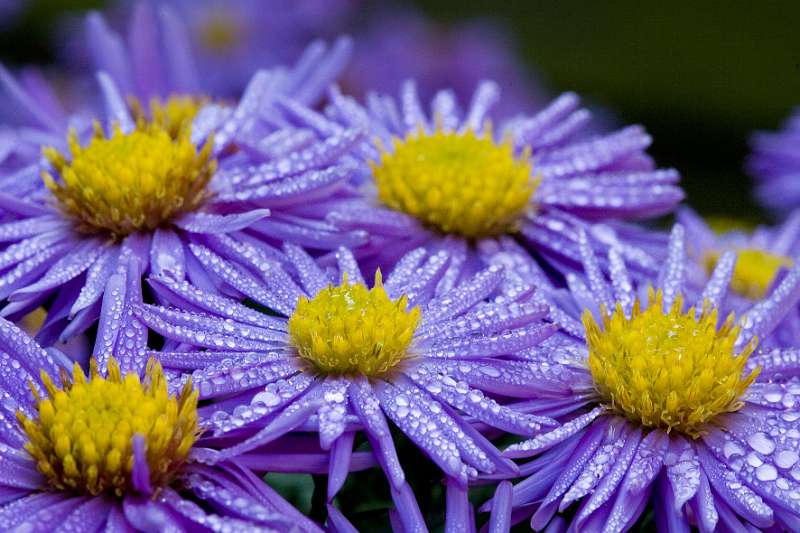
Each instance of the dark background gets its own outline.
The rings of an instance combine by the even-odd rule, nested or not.
[[[708,1],[672,0],[665,2],[561,0],[557,2],[513,1],[418,0],[416,4],[435,19],[445,23],[478,17],[494,17],[507,23],[522,59],[554,91],[571,89],[616,112],[621,122],[644,124],[656,139],[651,152],[662,166],[675,166],[682,172],[690,203],[704,213],[757,219],[763,216],[750,199],[750,180],[742,170],[749,134],[755,129],[776,129],[800,99],[800,1]],[[0,60],[7,64],[50,63],[56,55],[56,21],[64,13],[103,5],[102,0],[33,0],[17,20],[0,28]],[[364,9],[375,8],[375,2],[367,2]]]

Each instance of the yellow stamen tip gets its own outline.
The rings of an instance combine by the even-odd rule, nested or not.
[[[734,354],[734,345],[740,329],[733,327],[732,315],[718,330],[716,309],[709,311],[708,303],[704,305],[702,314],[697,318],[694,308],[685,313],[677,303],[667,312],[663,311],[663,297],[660,291],[651,295],[647,306],[641,310],[638,299],[629,319],[619,308],[612,314],[603,313],[602,328],[587,310],[583,315],[589,353],[588,363],[597,391],[609,407],[626,417],[647,427],[661,427],[668,431],[675,430],[695,438],[704,433],[704,426],[714,417],[722,413],[736,411],[742,407],[741,397],[759,373],[759,368],[743,377],[743,367],[756,345],[753,341],[738,354]]]
[[[144,437],[151,484],[157,487],[167,484],[177,469],[186,459],[190,448],[198,435],[197,392],[185,387],[179,396],[170,397],[160,364],[148,364],[144,385],[134,373],[121,376],[115,359],[109,360],[109,375],[105,378],[98,376],[94,364],[89,381],[78,366],[73,371],[74,380],[62,389],[55,389],[49,376],[44,380],[49,397],[37,402],[38,417],[30,420],[21,412],[17,413],[18,421],[30,440],[25,447],[37,464],[39,470],[54,488],[88,494],[112,493],[120,496],[130,489],[133,464],[132,438],[136,433]]]
[[[460,133],[438,129],[430,135],[420,131],[409,133],[404,140],[394,139],[392,150],[383,150],[380,161],[371,163],[380,200],[390,208],[410,214],[427,226],[445,234],[455,234],[468,238],[480,238],[514,231],[520,218],[529,207],[529,201],[538,185],[538,180],[532,177],[532,168],[527,151],[516,157],[511,142],[496,143],[489,128],[480,136],[472,130]]]
[[[288,328],[292,344],[297,350],[299,356],[317,372],[338,375],[362,375],[370,377],[382,376],[394,369],[407,355],[407,351],[420,320],[420,311],[417,306],[409,311],[406,297],[394,301],[389,298],[377,273],[375,286],[371,289],[360,283],[350,284],[346,278],[339,287],[330,286],[320,292],[311,300],[302,297],[288,323]]]

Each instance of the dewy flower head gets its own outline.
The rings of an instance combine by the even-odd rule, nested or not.
[[[745,364],[754,347],[752,342],[739,354],[734,354],[734,344],[741,330],[733,326],[733,313],[718,330],[717,310],[705,307],[698,313],[694,307],[683,311],[683,299],[678,295],[668,311],[663,310],[663,293],[654,294],[652,290],[644,309],[637,298],[628,317],[620,306],[610,315],[603,309],[602,325],[597,324],[589,311],[585,311],[583,317],[588,353],[588,366],[599,394],[612,409],[646,427],[673,430],[696,437],[708,421],[722,413],[736,411],[742,407],[741,397],[759,373],[757,369],[746,375],[742,375]]]
[[[727,251],[735,252],[737,256],[736,264],[730,279],[730,293],[727,299],[728,309],[740,313],[751,306],[752,302],[763,298],[777,286],[789,270],[795,266],[798,246],[800,242],[800,211],[791,212],[783,222],[774,226],[748,226],[736,221],[705,220],[689,208],[683,207],[677,211],[677,219],[686,229],[688,246],[687,253],[691,260],[687,268],[687,277],[691,285],[701,286],[712,274],[716,264]],[[795,323],[800,319],[800,308],[786,310],[786,315],[770,337],[771,342],[786,346],[796,343]]]
[[[601,136],[589,133],[590,112],[579,107],[578,96],[567,92],[537,114],[519,116],[492,126],[491,108],[499,100],[500,86],[491,82],[480,83],[468,108],[462,112],[452,91],[442,90],[432,99],[430,115],[425,112],[413,82],[404,83],[399,101],[385,95],[370,94],[363,105],[333,90],[324,116],[295,106],[288,110],[290,117],[318,131],[330,132],[334,139],[341,128],[361,128],[369,133],[355,154],[360,156],[364,199],[332,202],[327,220],[343,229],[368,230],[371,244],[359,254],[376,254],[378,264],[390,263],[400,252],[424,244],[480,260],[481,247],[490,246],[499,238],[511,237],[537,252],[559,270],[565,267],[565,260],[579,260],[575,237],[579,228],[586,229],[597,247],[618,246],[627,259],[644,271],[656,272],[658,259],[635,251],[630,242],[632,233],[613,220],[641,218],[667,213],[683,198],[675,170],[657,170],[645,151],[651,140],[641,127],[634,126]],[[605,221],[604,226],[590,227],[589,221]]]
[[[408,77],[417,80],[421,98],[427,102],[442,87],[450,87],[458,100],[467,101],[478,83],[488,78],[497,81],[503,88],[503,98],[494,110],[503,118],[518,114],[522,110],[531,109],[547,101],[549,93],[528,65],[522,65],[520,55],[515,53],[511,30],[499,20],[487,20],[480,18],[442,23],[426,16],[408,3],[388,3],[371,12],[367,23],[358,25],[362,30],[355,37],[359,44],[354,50],[352,62],[343,77],[343,83],[354,95],[363,96],[372,91],[387,93],[395,92]],[[363,18],[364,12],[359,10],[358,15]]]
[[[420,311],[418,307],[408,310],[408,298],[404,295],[395,302],[388,296],[383,286],[380,270],[376,273],[375,286],[371,289],[360,283],[350,284],[345,273],[342,284],[337,287],[329,286],[310,299],[301,297],[287,324],[290,338],[300,357],[310,364],[313,369],[323,374],[344,375],[361,375],[369,377],[382,377],[393,370],[408,356],[407,350],[420,321]]]
[[[171,120],[162,121],[155,119],[151,123],[141,119],[133,131],[124,134],[116,124],[110,137],[106,135],[97,122],[95,135],[85,147],[81,146],[74,131],[69,134],[70,158],[51,148],[45,150],[45,155],[62,179],[58,183],[48,171],[43,172],[45,183],[59,201],[61,209],[79,222],[79,230],[89,233],[105,233],[115,238],[123,238],[136,231],[153,231],[185,212],[191,212],[201,207],[210,195],[206,187],[216,167],[216,161],[211,158],[213,137],[208,139],[199,149],[190,141],[191,125],[181,125],[174,133],[170,131]]]
[[[324,250],[364,242],[363,234],[341,230],[323,222],[316,203],[346,188],[352,169],[338,160],[361,136],[355,131],[345,132],[342,139],[315,142],[308,132],[276,126],[269,117],[276,101],[290,95],[305,103],[314,102],[341,67],[350,43],[344,39],[330,50],[317,42],[293,68],[256,72],[240,101],[228,104],[205,97],[187,52],[179,22],[166,7],[157,19],[147,1],[137,6],[130,31],[133,37],[125,54],[118,54],[122,40],[110,31],[98,14],[90,16],[97,62],[104,70],[98,73],[101,101],[108,114],[95,122],[94,131],[70,120],[46,120],[51,110],[2,69],[0,78],[14,104],[48,127],[46,158],[0,178],[9,185],[9,201],[3,204],[0,228],[0,299],[9,301],[1,313],[16,321],[50,298],[55,302],[37,338],[43,345],[72,337],[95,324],[102,307],[120,310],[129,294],[122,290],[105,291],[115,273],[129,274],[129,262],[138,263],[138,274],[150,272],[204,283],[210,274],[197,267],[188,244],[200,241],[235,263],[250,266],[281,255],[271,244],[286,241]],[[160,29],[164,31],[162,44],[171,53],[159,54],[151,48]],[[318,231],[315,239],[309,236],[309,226]],[[300,214],[299,205],[311,211]]]
[[[152,361],[145,367],[125,374],[112,357],[102,357],[107,373],[93,363],[89,377],[76,365],[70,379],[64,355],[42,350],[20,330],[0,318],[0,352],[3,358],[0,415],[2,422],[0,460],[7,467],[0,482],[3,498],[0,504],[0,528],[4,531],[107,530],[112,531],[151,530],[156,527],[178,531],[205,529],[220,531],[283,531],[295,528],[304,532],[317,532],[321,529],[264,486],[256,475],[235,462],[219,463],[213,470],[192,460],[191,453],[199,451],[197,438],[204,423],[197,409],[198,393],[187,380],[177,389],[170,384],[159,364]],[[52,381],[59,375],[60,386]]]
[[[79,365],[75,362],[71,381],[58,388],[44,370],[41,377],[48,396],[39,399],[37,406],[38,418],[29,418],[20,410],[16,415],[29,440],[25,447],[36,461],[38,469],[54,488],[96,495],[108,491],[120,496],[133,487],[134,461],[146,460],[150,486],[161,487],[169,483],[179,467],[185,462],[198,434],[197,395],[188,380],[178,396],[168,396],[166,381],[160,364],[150,360],[142,383],[136,373],[128,373],[123,377],[113,356],[108,363],[108,378],[100,377],[95,361],[91,361],[91,374],[88,380]]]
[[[250,26],[250,32],[254,37],[272,39],[276,33],[264,24],[253,25],[255,17],[276,25],[284,21],[290,24],[303,23],[305,17],[292,10],[265,8],[264,2],[249,2],[244,15],[236,12],[236,2],[227,2],[223,5],[202,6],[204,0],[188,3],[188,10],[178,2],[158,5],[156,10],[152,2],[137,0],[130,3],[121,22],[128,26],[121,33],[112,29],[100,13],[91,13],[86,19],[84,34],[87,55],[92,59],[94,69],[107,72],[124,93],[148,103],[154,97],[164,100],[174,94],[196,97],[203,95],[213,98],[239,98],[245,91],[254,73],[263,69],[281,69],[302,54],[312,69],[299,72],[285,72],[292,90],[286,94],[300,102],[315,105],[332,80],[344,67],[349,57],[351,45],[348,39],[339,39],[330,51],[322,41],[312,41],[318,35],[309,35],[290,43],[280,41],[281,55],[269,57],[273,50],[252,53],[245,59],[247,66],[243,69],[236,54],[226,53],[220,58],[204,52],[203,44],[197,38],[204,25],[212,30],[205,33],[216,37],[216,43],[245,36],[246,31],[237,31],[237,24]],[[330,21],[330,7],[327,3],[323,12],[326,23]],[[313,67],[325,55],[325,67],[319,70]],[[288,22],[294,16],[302,20]],[[238,67],[233,77],[230,72]]]
[[[570,527],[576,530],[628,531],[635,524],[649,500],[654,506],[658,529],[695,526],[707,532],[719,527],[793,528],[800,518],[796,495],[800,489],[795,473],[800,443],[800,409],[793,396],[800,371],[795,348],[753,352],[757,337],[763,346],[774,345],[771,334],[786,312],[794,308],[800,298],[800,266],[795,266],[766,297],[744,308],[740,319],[717,320],[729,310],[726,298],[736,259],[734,252],[724,252],[705,286],[699,292],[687,282],[686,242],[683,226],[673,228],[666,258],[654,291],[646,283],[634,288],[624,260],[614,247],[608,253],[610,281],[604,275],[585,235],[579,235],[584,276],[568,276],[571,299],[549,292],[554,318],[565,330],[548,340],[551,349],[540,351],[531,363],[548,371],[545,378],[530,382],[533,413],[558,417],[560,428],[508,447],[507,457],[537,457],[520,469],[535,475],[514,487],[504,484],[484,510],[492,509],[494,522],[507,523],[532,515],[531,526],[538,530],[564,523],[558,512],[568,513],[574,507]],[[696,295],[696,305],[686,308],[682,294]]]
[[[138,306],[136,315],[153,330],[170,340],[205,350],[160,353],[164,367],[181,372],[199,388],[201,401],[222,398],[239,404],[230,411],[220,410],[210,418],[213,435],[225,438],[232,432],[248,438],[218,453],[201,454],[204,461],[216,462],[258,449],[294,430],[319,432],[320,447],[340,457],[351,452],[355,431],[362,429],[388,478],[403,526],[411,531],[425,527],[391,440],[387,417],[448,475],[448,491],[460,510],[468,510],[466,483],[480,473],[513,474],[494,446],[467,422],[467,417],[514,434],[533,435],[553,422],[547,416],[532,417],[499,404],[489,395],[512,395],[538,372],[520,357],[553,333],[553,325],[543,321],[548,308],[534,300],[531,291],[499,293],[505,277],[501,268],[489,267],[459,283],[446,280],[450,256],[419,249],[402,258],[384,283],[380,275],[369,290],[352,254],[343,248],[336,255],[338,269],[334,278],[297,246],[286,245],[285,251],[292,261],[290,272],[276,262],[263,263],[264,279],[231,265],[208,249],[195,249],[204,262],[218,266],[220,276],[241,294],[283,316],[271,316],[188,284],[161,276],[149,280],[160,301],[176,307]],[[333,498],[343,482],[342,470],[349,461],[330,461],[329,498]],[[456,512],[447,521],[469,520]]]
[[[461,133],[438,130],[429,136],[421,130],[407,134],[404,140],[393,139],[391,150],[384,150],[379,162],[370,162],[380,200],[389,207],[411,215],[438,232],[459,235],[471,239],[498,235],[515,230],[537,185],[526,152],[516,158],[511,141],[495,144],[490,129],[480,136],[471,130]]]

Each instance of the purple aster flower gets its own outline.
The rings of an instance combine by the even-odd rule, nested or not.
[[[558,418],[560,427],[507,448],[506,457],[537,457],[519,469],[529,477],[512,487],[503,483],[490,505],[495,523],[505,525],[531,517],[532,528],[565,527],[561,511],[571,516],[571,531],[623,531],[632,527],[650,500],[655,508],[655,518],[659,531],[687,530],[691,525],[703,531],[767,528],[796,530],[800,523],[799,486],[800,410],[795,396],[799,371],[796,349],[756,349],[756,345],[768,346],[772,329],[800,298],[800,266],[794,266],[767,298],[755,301],[737,320],[732,314],[724,318],[726,296],[736,260],[735,252],[725,251],[692,307],[685,306],[687,261],[684,228],[678,225],[672,231],[666,260],[655,287],[634,287],[622,257],[615,248],[609,251],[610,281],[602,274],[593,251],[583,245],[584,284],[572,286],[572,301],[552,302],[566,312],[559,318],[566,331],[548,339],[550,350],[531,353],[531,361],[543,374],[528,385],[538,389],[516,407],[524,412]],[[583,326],[574,317],[582,313]]]
[[[332,30],[343,31],[356,3],[351,0],[301,0],[292,2],[291,7],[279,1],[261,0],[162,0],[159,5],[169,7],[185,24],[185,33],[194,55],[203,85],[211,94],[222,96],[239,96],[254,71],[265,68],[270,68],[292,62],[313,39],[336,37]]]
[[[499,87],[490,81],[480,84],[468,108],[462,113],[452,91],[441,91],[433,98],[430,115],[424,111],[413,83],[406,83],[399,102],[387,96],[369,95],[365,107],[333,90],[325,116],[292,105],[284,106],[293,119],[309,125],[324,135],[339,136],[341,128],[367,130],[366,140],[352,155],[360,165],[363,198],[331,204],[327,220],[343,229],[365,229],[371,234],[370,246],[358,251],[363,256],[376,253],[378,264],[386,264],[409,249],[422,245],[448,249],[457,262],[480,266],[480,249],[497,246],[497,237],[510,234],[525,247],[563,270],[579,263],[577,237],[580,227],[589,233],[592,245],[600,249],[616,245],[627,259],[641,270],[656,272],[658,261],[638,242],[641,231],[613,220],[650,217],[668,212],[683,198],[676,171],[656,169],[644,151],[651,139],[638,125],[605,135],[584,135],[591,114],[578,106],[577,96],[567,93],[533,116],[521,116],[493,127],[488,114],[499,97]],[[603,221],[604,225],[590,226],[593,221]]]
[[[136,373],[123,374],[113,358],[105,358],[107,374],[93,365],[88,378],[76,363],[70,375],[66,358],[44,351],[12,324],[0,318],[0,370],[3,401],[0,410],[0,461],[3,465],[3,476],[0,482],[0,527],[5,531],[288,531],[322,531],[312,522],[297,511],[236,460],[227,461],[212,468],[196,462],[191,455],[199,451],[196,442],[201,430],[197,407],[198,394],[187,381],[181,390],[170,395],[161,366],[151,360],[141,381]]]
[[[44,158],[0,178],[8,185],[0,196],[0,244],[0,299],[9,299],[2,315],[16,320],[46,302],[50,311],[38,339],[45,344],[71,337],[92,325],[99,315],[105,284],[129,256],[137,257],[142,272],[165,273],[207,287],[209,275],[192,255],[187,245],[200,242],[230,260],[258,271],[263,258],[282,255],[267,245],[255,246],[268,238],[328,249],[360,243],[363,238],[354,232],[340,231],[316,217],[300,212],[345,186],[351,172],[347,166],[334,163],[340,152],[360,137],[352,132],[334,140],[316,141],[310,132],[290,128],[274,121],[269,110],[276,98],[289,94],[303,94],[308,80],[314,85],[322,79],[313,72],[335,73],[339,53],[318,49],[293,68],[257,72],[237,105],[209,101],[191,94],[151,100],[148,107],[133,100],[127,105],[125,95],[105,71],[98,74],[106,117],[87,131],[69,127],[69,120],[47,123],[48,110],[8,74],[0,70],[0,80],[19,107],[51,128],[42,145]],[[237,192],[247,190],[260,201],[259,207],[238,199]]]
[[[508,29],[498,22],[484,20],[462,23],[451,26],[438,25],[408,7],[396,6],[376,12],[367,23],[363,32],[354,34],[356,43],[351,64],[346,70],[342,82],[354,95],[364,95],[371,91],[390,93],[396,91],[408,77],[418,81],[421,98],[428,101],[440,87],[450,87],[458,100],[466,101],[478,83],[485,79],[494,79],[503,87],[504,95],[494,112],[500,116],[507,117],[546,102],[546,92],[530,78],[514,52]]]
[[[504,116],[544,101],[543,90],[527,76],[507,37],[508,30],[497,22],[475,21],[448,26],[438,25],[410,6],[393,5],[364,10],[353,0],[298,0],[288,9],[278,0],[163,0],[158,4],[169,7],[185,23],[186,33],[205,89],[212,95],[238,95],[255,70],[289,63],[315,38],[332,38],[338,33],[354,34],[356,43],[352,60],[343,77],[343,83],[353,94],[362,95],[371,90],[395,91],[407,77],[418,79],[423,97],[431,97],[439,86],[451,86],[459,98],[468,98],[476,83],[485,78],[497,79],[507,91],[500,110]],[[122,1],[118,9],[112,9],[111,18],[116,19],[116,12],[128,13],[131,3]]]
[[[218,98],[231,96],[230,92],[219,92],[219,85],[208,67],[195,58],[190,33],[185,23],[192,23],[192,16],[185,11],[178,12],[167,1],[160,4],[156,12],[150,2],[138,1],[133,3],[127,30],[127,40],[112,30],[98,12],[86,18],[86,34],[88,50],[92,57],[93,69],[107,72],[126,96],[135,96],[145,103],[155,96],[162,99],[175,95]],[[315,103],[348,60],[351,46],[349,39],[341,38],[328,50],[323,42],[317,41],[306,47],[304,43],[276,61],[269,61],[258,64],[249,63],[246,73],[237,75],[236,81],[239,85],[236,96],[244,89],[254,73],[266,66],[274,70],[272,76],[284,83],[283,92],[297,101],[309,104]],[[262,3],[250,2],[241,17],[250,17],[257,8],[262,19],[267,15],[272,16],[279,12],[290,18],[294,10],[278,9],[265,9]],[[287,72],[282,65],[291,63],[306,48],[295,69]],[[236,63],[236,55],[227,55],[221,60],[231,65]],[[258,35],[271,35],[269,27],[258,27]],[[227,14],[234,16],[229,3],[225,3]],[[198,2],[192,2],[192,12]]]
[[[730,284],[731,290],[726,302],[729,310],[740,313],[767,294],[778,285],[793,265],[800,241],[800,211],[792,211],[783,223],[773,226],[760,226],[753,228],[742,226],[736,227],[735,221],[711,221],[711,226],[689,208],[680,208],[677,213],[677,219],[686,230],[690,263],[687,269],[687,277],[697,286],[702,285],[713,271],[715,265],[724,251],[733,250],[737,255],[737,260]],[[781,342],[786,346],[794,345],[800,337],[800,314],[796,308],[788,311],[780,326],[771,335],[770,340]]]
[[[471,514],[465,485],[480,473],[510,476],[515,469],[470,422],[521,435],[532,435],[553,423],[549,418],[514,412],[492,398],[520,393],[539,371],[514,357],[517,352],[536,345],[553,333],[554,326],[543,321],[548,308],[532,301],[531,291],[498,295],[504,271],[491,266],[447,290],[441,289],[450,258],[443,252],[431,254],[420,248],[401,259],[384,284],[378,271],[373,288],[369,290],[352,254],[344,248],[336,253],[336,269],[325,271],[298,246],[285,245],[285,253],[292,259],[293,271],[287,272],[276,261],[263,265],[270,277],[263,281],[231,265],[208,248],[192,245],[201,260],[216,266],[228,285],[252,300],[269,306],[278,316],[263,313],[180,280],[162,276],[150,277],[150,284],[159,301],[172,306],[140,305],[133,310],[142,322],[169,341],[163,350],[151,354],[162,363],[178,389],[188,378],[199,388],[201,400],[213,400],[209,407],[217,410],[210,418],[212,435],[223,440],[236,437],[230,447],[197,458],[213,464],[261,450],[280,451],[280,440],[302,432],[318,433],[320,450],[330,450],[328,497],[332,499],[344,481],[356,432],[363,431],[389,481],[400,522],[406,530],[415,531],[426,528],[392,443],[388,419],[440,467],[448,478],[448,524],[468,523]]]
[[[782,131],[776,132],[761,132],[754,135],[751,142],[753,151],[747,162],[748,171],[756,180],[756,195],[765,206],[782,211],[787,211],[800,206],[800,112],[795,112],[787,121]]]

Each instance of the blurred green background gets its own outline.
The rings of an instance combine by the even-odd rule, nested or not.
[[[706,214],[741,216],[754,219],[762,217],[750,198],[750,179],[742,172],[742,161],[748,152],[747,139],[752,130],[777,128],[795,104],[800,104],[800,1],[706,1],[674,0],[662,2],[562,0],[558,2],[530,1],[484,2],[459,0],[417,0],[416,5],[443,24],[478,17],[492,17],[506,22],[523,61],[554,91],[574,90],[616,113],[621,123],[643,123],[656,139],[651,152],[662,165],[676,167],[682,172],[690,203]],[[0,26],[0,60],[8,64],[48,63],[56,56],[55,43],[56,20],[63,14],[103,5],[101,0],[34,0],[14,22]],[[364,9],[374,8],[374,2],[364,2]]]

